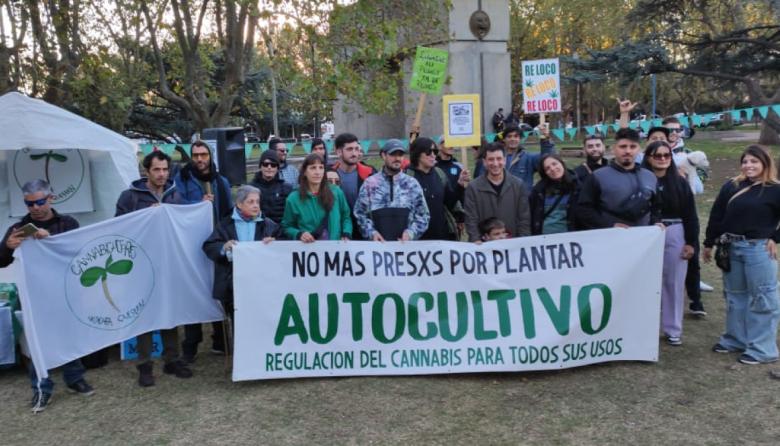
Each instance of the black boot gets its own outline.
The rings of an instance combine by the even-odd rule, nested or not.
[[[179,378],[189,378],[193,376],[193,372],[180,361],[180,360],[176,360],[165,364],[163,369],[164,373],[173,375]]]
[[[155,381],[153,373],[153,362],[146,362],[141,364],[136,367],[139,371],[139,375],[138,384],[142,387],[149,387],[155,385]]]

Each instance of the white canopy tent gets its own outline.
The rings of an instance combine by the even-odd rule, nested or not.
[[[114,215],[116,201],[119,195],[134,180],[139,178],[136,143],[114,132],[75,114],[38,99],[33,99],[19,93],[11,92],[0,97],[0,229],[4,234],[9,225],[19,219],[11,217],[11,195],[20,193],[19,186],[8,175],[9,164],[17,151],[25,149],[50,150],[79,149],[85,153],[90,175],[94,211],[71,214],[83,226],[107,219]],[[0,268],[0,283],[5,273]]]

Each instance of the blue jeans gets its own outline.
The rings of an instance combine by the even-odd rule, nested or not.
[[[724,293],[727,301],[726,330],[719,340],[720,344],[731,350],[740,350],[762,362],[770,362],[778,359],[778,350],[776,340],[780,308],[777,278],[778,267],[777,260],[770,258],[766,248],[766,240],[746,240],[731,243],[731,271],[724,274]]]
[[[84,374],[85,370],[79,358],[61,366],[64,381],[66,385],[70,385],[84,379]],[[42,393],[52,394],[54,386],[53,381],[49,378],[44,378],[40,380],[40,386]],[[36,392],[38,387],[38,378],[34,368],[30,362],[29,369],[29,375],[33,391]]]

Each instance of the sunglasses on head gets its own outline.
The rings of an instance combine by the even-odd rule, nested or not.
[[[279,164],[267,161],[261,164],[262,167],[273,167],[275,168],[279,166],[277,165]]]
[[[46,197],[36,200],[24,200],[25,205],[28,207],[32,207],[35,205],[39,206],[39,207],[44,205],[48,202],[48,197]]]
[[[673,156],[669,153],[656,153],[652,155],[652,158],[657,160],[668,159],[669,159]]]

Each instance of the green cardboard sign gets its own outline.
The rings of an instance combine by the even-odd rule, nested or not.
[[[448,59],[448,52],[444,50],[418,46],[414,63],[410,89],[429,94],[440,94],[447,73]]]

